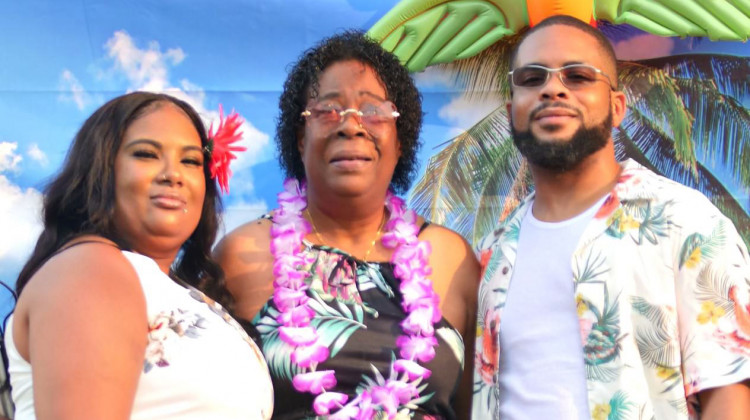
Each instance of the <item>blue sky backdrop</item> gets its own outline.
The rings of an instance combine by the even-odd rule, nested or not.
[[[27,0],[0,4],[0,206],[0,280],[11,285],[40,233],[41,192],[47,180],[59,169],[74,134],[88,115],[110,98],[134,90],[167,91],[190,102],[210,123],[218,114],[218,103],[241,113],[246,120],[244,143],[249,150],[235,163],[230,195],[225,198],[227,230],[272,208],[283,177],[276,160],[273,136],[278,97],[289,66],[302,52],[321,38],[347,28],[368,29],[398,2],[394,0],[219,0],[160,0],[138,1],[104,0]],[[466,129],[500,104],[496,103],[469,103],[461,96],[461,90],[433,68],[414,76],[423,95],[426,118],[422,136],[422,171],[436,147]],[[615,44],[619,58],[634,59],[692,52],[750,55],[748,44],[660,38],[637,32]],[[7,299],[0,297],[0,307],[8,307]]]

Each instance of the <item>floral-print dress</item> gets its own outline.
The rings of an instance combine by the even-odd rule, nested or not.
[[[584,232],[572,257],[574,295],[579,321],[588,389],[588,401],[592,419],[697,419],[700,413],[696,394],[702,390],[740,382],[750,378],[750,260],[745,244],[730,221],[700,193],[653,173],[631,160],[624,163],[618,182]],[[479,293],[478,322],[475,361],[473,418],[496,418],[501,397],[498,385],[500,346],[499,329],[513,271],[521,219],[534,195],[523,202],[481,245],[480,258],[483,267]]]
[[[336,369],[337,386],[332,391],[355,395],[376,387],[390,377],[396,377],[389,367],[397,355],[396,338],[403,333],[399,324],[406,316],[401,307],[398,285],[390,263],[363,262],[340,250],[305,242],[305,254],[310,257],[309,304],[316,314],[312,323],[330,350],[331,358],[319,365],[318,370]],[[461,335],[443,318],[436,326],[436,336],[439,342],[434,360],[424,365],[433,371],[427,382],[419,386],[420,398],[399,407],[398,418],[419,419],[455,418],[452,402],[462,370],[464,349]],[[316,417],[312,406],[314,395],[307,393],[300,393],[293,388],[291,381],[298,368],[290,361],[292,348],[279,338],[277,317],[279,313],[270,299],[253,321],[259,332],[273,382],[276,404],[274,411],[274,419],[306,419]],[[383,418],[383,413],[379,413],[375,418]]]

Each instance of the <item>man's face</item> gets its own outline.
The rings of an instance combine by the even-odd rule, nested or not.
[[[554,25],[535,32],[524,40],[517,54],[514,69],[529,65],[538,65],[550,68],[558,68],[573,64],[585,64],[601,70],[604,74],[597,74],[595,83],[576,85],[572,83],[563,84],[559,73],[551,73],[546,82],[540,86],[529,87],[513,86],[513,96],[508,106],[514,143],[531,164],[547,169],[564,172],[575,167],[587,157],[600,150],[610,141],[612,127],[619,125],[624,117],[625,99],[621,92],[612,92],[609,79],[616,78],[615,70],[594,37],[578,29],[562,25]]]

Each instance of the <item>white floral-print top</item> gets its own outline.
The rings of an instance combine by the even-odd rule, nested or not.
[[[740,382],[750,377],[750,261],[746,247],[732,223],[700,193],[656,174],[630,160],[625,162],[618,182],[585,231],[572,258],[574,297],[578,311],[588,386],[588,400],[592,419],[698,419],[697,393],[706,389]],[[479,294],[478,323],[475,360],[473,415],[474,419],[497,418],[500,396],[497,384],[500,349],[499,326],[512,275],[521,219],[531,201],[533,193],[481,244],[480,256],[483,268]]]
[[[134,403],[132,419],[168,418],[173,419],[270,419],[273,408],[273,391],[266,363],[259,349],[242,328],[220,305],[194,288],[180,286],[162,272],[153,260],[142,255],[123,251],[123,255],[131,262],[139,277],[146,300],[149,328],[144,364]]]
[[[193,288],[181,286],[162,272],[154,260],[134,252],[122,251],[123,256],[130,262],[138,277],[145,297],[148,321],[147,347],[130,418],[132,420],[199,420],[210,419],[233,420],[266,420],[271,418],[273,407],[273,391],[268,369],[261,353],[239,324],[226,313],[220,305]],[[17,351],[8,327],[6,338],[14,401],[16,405],[15,420],[35,420],[32,366]]]

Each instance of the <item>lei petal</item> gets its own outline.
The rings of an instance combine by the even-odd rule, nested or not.
[[[331,414],[331,409],[335,407],[340,407],[344,405],[349,397],[345,394],[334,392],[326,392],[317,396],[314,401],[313,406],[316,413],[320,416]]]
[[[325,371],[314,371],[295,375],[292,382],[296,390],[302,392],[310,392],[316,394],[320,393],[335,386],[336,385],[335,372],[332,370],[327,370]]]
[[[310,345],[302,346],[298,346],[292,353],[291,358],[292,362],[304,368],[310,367],[314,363],[319,363],[325,361],[329,356],[329,350],[327,346],[323,345],[316,341]]]
[[[416,379],[428,379],[431,374],[430,370],[426,369],[415,362],[410,360],[399,359],[394,362],[393,366],[395,371],[406,374],[411,382]]]

